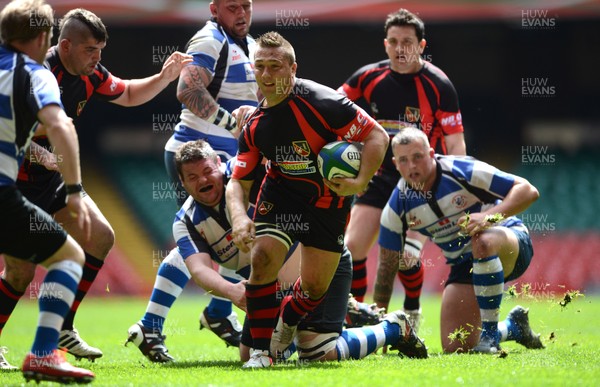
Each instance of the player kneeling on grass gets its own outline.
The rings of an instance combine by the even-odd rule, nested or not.
[[[527,310],[519,306],[512,310],[507,320],[499,324],[498,320],[504,283],[522,276],[534,255],[527,227],[515,215],[527,209],[539,196],[537,189],[523,178],[503,172],[490,165],[469,157],[436,155],[431,147],[425,134],[419,130],[407,128],[400,131],[393,139],[391,144],[396,167],[402,176],[382,214],[380,235],[381,259],[388,263],[397,260],[404,248],[404,239],[409,228],[427,236],[440,247],[451,269],[442,298],[441,323],[442,347],[445,352],[464,350],[480,353],[496,353],[502,340],[515,340],[528,348],[544,348],[538,335],[534,334],[529,326]],[[451,340],[453,333],[470,327],[476,332],[481,328],[480,335],[470,335],[465,342]]]
[[[230,300],[241,309],[245,311],[245,280],[250,272],[249,253],[241,253],[230,239],[231,229],[226,211],[224,190],[227,179],[226,174],[222,171],[219,157],[206,142],[200,140],[184,144],[178,151],[175,158],[178,172],[184,187],[190,196],[176,216],[173,228],[178,247],[163,262],[158,272],[156,284],[145,314],[141,320],[129,328],[128,342],[134,342],[145,356],[154,362],[168,362],[174,360],[164,344],[165,337],[161,334],[167,313],[189,278],[193,277],[196,283],[214,295]],[[351,264],[350,256],[346,254],[338,276],[344,285],[336,295],[328,305],[334,304],[339,315],[329,329],[338,336],[346,315],[347,305],[352,305],[353,323],[379,323],[380,328],[372,328],[373,332],[391,324],[384,335],[387,339],[379,343],[378,347],[387,344],[403,348],[408,355],[412,353],[407,346],[418,346],[420,352],[413,356],[423,357],[426,349],[406,324],[399,327],[403,317],[400,313],[393,313],[380,323],[379,315],[383,312],[348,298]],[[299,261],[297,256],[291,256],[280,273],[280,289],[293,285],[298,276]],[[328,321],[331,317],[325,306],[318,316],[314,314],[306,320],[309,325],[318,321]],[[359,357],[361,353],[357,339],[348,339],[356,343],[347,345],[348,356]],[[229,282],[214,270],[213,261],[228,271]],[[247,348],[241,351],[247,355]],[[184,279],[183,285],[178,284]]]

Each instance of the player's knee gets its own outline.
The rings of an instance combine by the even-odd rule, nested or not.
[[[94,230],[94,250],[96,250],[95,254],[91,254],[100,259],[104,259],[108,254],[114,245],[115,241],[115,234],[113,229],[110,224],[106,223],[102,223],[98,230]]]
[[[311,299],[318,299],[322,297],[328,290],[329,284],[322,281],[310,282],[303,280],[301,286],[303,291],[307,293]]]
[[[337,340],[339,336],[338,332],[322,333],[317,333],[310,331],[300,330],[297,335],[298,341],[297,349],[298,351],[298,355],[301,360],[312,361],[332,360],[332,359],[337,358],[337,353],[335,353]]]
[[[474,258],[485,258],[498,253],[497,244],[497,237],[493,234],[484,232],[479,234],[472,238],[472,249]]]
[[[276,279],[278,271],[281,268],[275,265],[274,261],[266,251],[262,249],[256,249],[252,252],[251,267],[251,276],[253,281],[258,282],[268,281]]]

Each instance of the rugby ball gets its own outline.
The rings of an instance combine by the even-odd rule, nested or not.
[[[324,178],[329,180],[335,177],[356,177],[359,171],[361,162],[361,151],[360,144],[344,141],[337,141],[325,145],[320,151],[318,155],[318,167],[319,171]]]

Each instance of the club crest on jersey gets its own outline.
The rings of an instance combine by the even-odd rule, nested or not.
[[[310,155],[311,151],[310,147],[308,143],[309,142],[302,140],[304,141],[296,141],[292,142],[293,148],[295,152],[299,155],[303,157],[307,157]]]
[[[465,195],[459,194],[455,196],[454,196],[451,201],[454,206],[458,209],[462,209],[462,208],[466,207],[467,203]]]
[[[415,216],[413,215],[411,215],[408,220],[408,226],[411,227],[416,227],[420,225],[421,225],[422,221]]]
[[[420,109],[414,107],[406,106],[405,111],[405,119],[411,122],[415,123],[420,121]]]
[[[261,202],[257,210],[258,210],[259,214],[264,215],[268,214],[273,208],[274,206],[273,204],[269,202],[264,201],[262,202]]]
[[[82,100],[84,101],[80,101],[77,106],[77,111],[76,113],[78,117],[81,113],[83,109],[87,102],[87,100]]]

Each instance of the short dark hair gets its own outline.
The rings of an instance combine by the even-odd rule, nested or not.
[[[54,13],[52,7],[43,0],[13,0],[4,7],[0,13],[0,40],[4,43],[10,43],[14,41],[25,42],[29,41],[35,38],[43,32],[50,32],[54,23]]]
[[[101,42],[106,42],[108,39],[108,35],[107,30],[101,19],[96,15],[90,11],[80,8],[69,11],[62,19],[59,26],[60,34],[59,39],[69,38],[73,38],[73,36],[67,36],[73,34],[82,34],[84,39],[88,38],[87,34],[91,34],[96,41]]]
[[[384,29],[386,34],[391,26],[413,26],[415,30],[416,36],[420,42],[425,36],[425,28],[424,23],[418,16],[411,12],[403,8],[400,9],[400,10],[394,13],[389,14],[385,22]]]
[[[256,41],[257,46],[260,47],[278,48],[280,47],[284,49],[285,55],[292,64],[296,62],[295,52],[293,47],[289,41],[288,41],[280,34],[278,32],[270,31],[260,36]]]
[[[182,168],[183,164],[200,161],[206,159],[210,159],[217,163],[218,163],[219,157],[210,145],[205,140],[196,140],[194,141],[190,141],[185,143],[178,148],[175,154],[175,162],[177,171],[179,176],[182,177]]]

